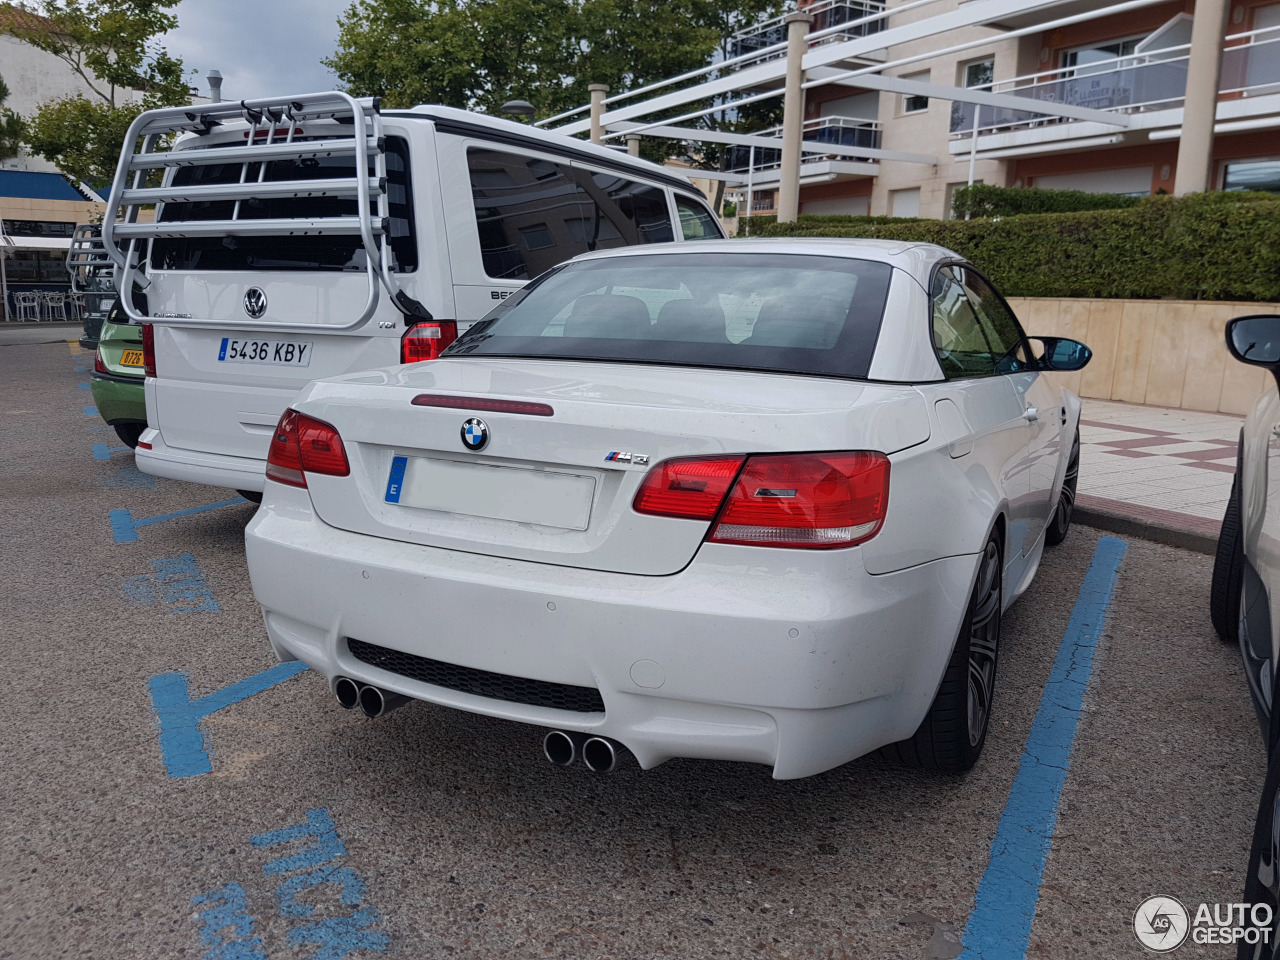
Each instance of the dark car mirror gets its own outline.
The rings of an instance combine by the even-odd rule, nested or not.
[[[1092,352],[1085,344],[1068,338],[1054,337],[1035,337],[1034,339],[1043,345],[1043,353],[1038,357],[1040,369],[1057,372],[1068,372],[1080,370],[1091,360]]]
[[[1235,358],[1243,362],[1274,369],[1280,364],[1280,316],[1270,315],[1255,315],[1240,317],[1229,321],[1226,328],[1228,348]]]

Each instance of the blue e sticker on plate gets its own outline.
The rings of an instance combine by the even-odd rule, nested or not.
[[[385,495],[385,502],[399,503],[407,461],[407,456],[397,456],[393,459]]]
[[[228,348],[229,338],[223,337],[221,342],[219,355],[218,358],[219,361],[225,361]]]

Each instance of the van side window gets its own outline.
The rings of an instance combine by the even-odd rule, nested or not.
[[[468,149],[467,159],[485,274],[494,279],[528,279],[561,262],[587,250],[581,191],[572,168],[539,158],[487,149]]]
[[[689,199],[677,195],[675,199],[684,240],[721,239],[722,233],[712,213],[707,207]]]
[[[674,237],[665,195],[661,189],[629,180],[617,174],[576,169],[576,174],[585,194],[582,227],[582,235],[589,250],[606,249],[657,242],[671,242]]]

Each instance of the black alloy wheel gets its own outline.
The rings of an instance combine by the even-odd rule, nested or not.
[[[1237,466],[1217,544],[1210,588],[1210,615],[1213,626],[1222,640],[1233,643],[1239,641],[1239,622],[1243,584],[1243,535],[1240,502],[1239,466]]]
[[[882,753],[887,759],[904,765],[949,772],[964,772],[975,764],[984,746],[991,715],[996,680],[1003,605],[1001,537],[993,531],[980,555],[974,587],[954,649],[933,703],[920,726],[911,738],[883,748]]]
[[[1069,530],[1075,505],[1079,472],[1080,450],[1080,439],[1078,428],[1072,443],[1071,452],[1058,502],[1046,531],[1046,544],[1054,547],[1063,542]]]
[[[1273,960],[1280,955],[1277,939],[1280,934],[1280,750],[1273,749],[1256,819],[1242,900],[1253,907],[1246,914],[1247,925],[1252,926],[1252,920],[1269,921],[1259,925],[1259,932],[1239,941],[1237,960]]]

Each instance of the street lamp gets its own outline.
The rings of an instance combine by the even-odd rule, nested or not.
[[[512,100],[503,104],[500,110],[501,113],[515,115],[519,117],[527,118],[527,122],[532,122],[536,114],[536,109],[531,103],[521,100]]]

